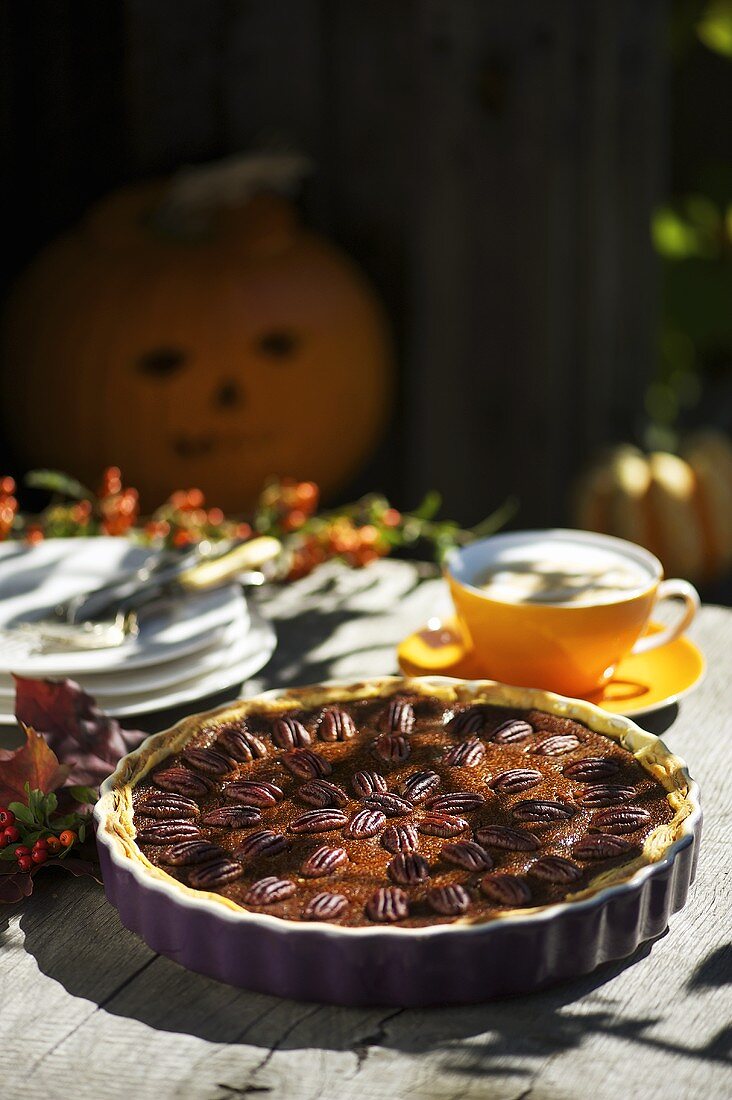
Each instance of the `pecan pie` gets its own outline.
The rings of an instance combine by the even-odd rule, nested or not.
[[[666,853],[691,810],[686,776],[668,751],[645,746],[635,751],[621,743],[628,723],[577,704],[533,692],[455,681],[385,679],[343,687],[314,687],[251,700],[185,721],[129,756],[114,785],[116,804],[109,819],[128,854],[156,877],[234,909],[273,916],[289,922],[323,922],[347,927],[402,928],[491,922],[518,913],[529,915],[561,902],[580,901],[628,878]]]

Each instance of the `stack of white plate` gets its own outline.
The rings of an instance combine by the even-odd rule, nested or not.
[[[0,545],[0,723],[15,722],[13,674],[36,678],[72,678],[97,699],[99,705],[115,716],[141,714],[190,702],[237,687],[265,665],[277,644],[273,628],[247,605],[242,588],[235,584],[164,603],[141,616],[139,633],[116,648],[35,652],[31,644],[11,628],[21,619],[38,618],[61,601],[82,592],[88,592],[139,568],[149,557],[151,552],[122,538],[51,539],[32,547],[13,542]]]

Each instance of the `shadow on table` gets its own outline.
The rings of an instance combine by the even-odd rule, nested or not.
[[[578,1049],[595,1034],[617,1037],[643,1047],[696,1059],[724,1063],[729,1059],[732,1031],[725,1027],[700,1048],[666,1041],[652,1033],[663,1019],[662,1012],[637,1017],[605,987],[624,971],[651,955],[656,941],[646,943],[631,958],[606,965],[587,976],[528,996],[507,998],[477,1006],[417,1009],[381,1008],[353,1009],[294,1002],[235,989],[187,970],[147,949],[136,936],[124,929],[97,887],[89,881],[72,893],[57,884],[21,912],[26,949],[34,956],[41,971],[62,984],[71,995],[89,1000],[111,1015],[135,1019],[162,1032],[186,1033],[213,1042],[275,1050],[323,1049],[353,1052],[358,1070],[373,1049],[392,1049],[411,1054],[442,1051],[444,1071],[466,1075],[530,1076],[548,1056]],[[716,950],[701,962],[687,984],[691,991],[732,983],[732,944]],[[50,909],[60,903],[73,909],[75,942],[89,945],[88,950],[65,952],[48,932]],[[572,1010],[581,1001],[581,1011]]]
[[[640,715],[633,719],[643,729],[659,737],[670,728],[677,719],[679,711],[679,706],[676,702],[667,706],[662,707],[646,715]]]
[[[297,684],[317,683],[333,677],[333,657],[321,655],[327,651],[327,645],[344,625],[368,621],[379,614],[379,609],[353,608],[353,599],[362,597],[379,586],[379,577],[370,578],[364,573],[358,580],[358,586],[339,594],[337,579],[325,576],[299,609],[285,615],[271,615],[266,594],[249,595],[260,612],[271,621],[278,633],[278,645],[267,664],[253,679],[258,683],[264,682],[268,689]],[[246,684],[239,684],[219,693],[180,706],[138,716],[128,716],[122,722],[123,726],[152,732],[169,727],[192,712],[209,710],[247,694]],[[361,657],[367,675],[397,670],[394,646],[397,640],[374,638],[372,629],[365,632],[373,640],[359,648],[352,648],[342,654],[344,658]],[[420,577],[416,574],[400,590],[399,599],[403,600],[419,587]],[[332,606],[324,609],[317,601],[329,596],[334,601]]]

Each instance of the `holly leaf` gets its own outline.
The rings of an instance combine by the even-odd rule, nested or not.
[[[29,725],[23,723],[26,736],[26,744],[15,750],[0,750],[0,804],[7,806],[9,802],[18,801],[27,802],[26,785],[33,789],[38,789],[46,793],[61,787],[66,781],[70,772],[69,766],[61,764],[54,751],[40,735]]]
[[[72,680],[38,680],[15,676],[16,692],[16,716],[18,720],[39,730],[60,761],[69,767],[67,784],[71,786],[97,787],[111,772],[119,759],[140,744],[147,735],[140,731],[123,730],[119,723],[97,707],[94,699]]]

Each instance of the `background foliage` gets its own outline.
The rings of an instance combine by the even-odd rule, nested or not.
[[[732,433],[732,125],[732,0],[674,0],[669,27],[669,48],[672,70],[670,196],[656,212],[652,225],[653,243],[663,262],[663,295],[656,378],[648,389],[646,400],[648,423],[645,445],[654,448],[676,449],[680,432],[689,425],[711,423]]]

